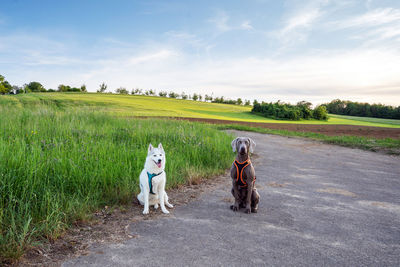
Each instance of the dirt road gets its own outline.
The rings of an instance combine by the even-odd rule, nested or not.
[[[203,194],[196,200],[186,205],[176,207],[170,215],[131,224],[129,230],[134,238],[123,243],[93,247],[90,254],[65,262],[63,266],[258,266],[266,265],[285,266],[400,266],[400,158],[371,152],[323,144],[313,141],[252,133],[234,133],[252,137],[257,143],[256,153],[253,160],[257,175],[257,184],[261,197],[259,212],[255,214],[235,213],[228,208],[232,200],[230,193],[230,178],[226,177],[221,183]]]

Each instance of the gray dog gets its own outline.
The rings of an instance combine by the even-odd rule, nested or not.
[[[232,145],[233,152],[237,152],[236,158],[232,165],[231,169],[231,173],[232,181],[233,186],[231,191],[235,199],[235,203],[230,207],[233,211],[237,211],[241,208],[245,208],[245,212],[248,213],[252,212],[256,213],[258,209],[259,195],[255,186],[255,180],[256,180],[254,168],[250,160],[249,153],[253,153],[253,151],[256,145],[252,139],[245,137],[238,137],[232,141],[231,145]]]

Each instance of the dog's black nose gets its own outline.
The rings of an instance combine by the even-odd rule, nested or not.
[[[158,163],[161,163],[162,160],[160,159],[159,158]]]

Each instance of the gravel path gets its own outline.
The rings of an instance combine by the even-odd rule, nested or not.
[[[130,224],[130,231],[133,238],[123,243],[93,247],[90,254],[65,262],[62,266],[260,266],[264,265],[287,266],[400,266],[400,158],[376,153],[318,143],[314,141],[259,134],[231,131],[237,134],[253,137],[257,144],[256,153],[253,158],[257,176],[257,187],[261,196],[259,212],[254,214],[235,213],[228,208],[233,199],[230,194],[231,183],[228,177],[217,186],[186,205],[176,207],[171,215]]]

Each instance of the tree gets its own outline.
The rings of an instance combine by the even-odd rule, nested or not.
[[[85,84],[81,85],[80,89],[82,93],[83,92],[87,92],[87,89]]]
[[[199,97],[195,92],[192,97],[193,100],[196,101],[200,98]]]
[[[243,103],[242,99],[240,98],[238,98],[236,102],[238,105],[242,105]]]
[[[132,89],[131,94],[134,95],[142,95],[143,94],[143,90],[138,88],[134,89]]]
[[[199,94],[198,97],[199,97],[199,101],[202,101],[202,97],[203,98],[201,94]]]
[[[99,86],[99,90],[96,91],[99,93],[104,93],[106,91],[107,87],[107,86],[104,82]]]
[[[0,94],[8,94],[12,89],[12,87],[6,79],[5,81],[5,77],[1,75],[0,76]]]
[[[123,87],[120,87],[116,89],[116,93],[121,94],[128,94],[128,90],[127,89]]]
[[[186,95],[185,92],[182,92],[181,97],[183,100],[186,100],[188,97],[187,93]]]
[[[169,94],[165,91],[160,91],[159,94],[160,97],[165,97]]]
[[[313,118],[319,120],[326,120],[328,119],[326,107],[321,105],[319,106],[317,106],[313,111]]]
[[[61,92],[68,92],[71,88],[71,87],[66,85],[60,84],[58,87],[58,91]]]
[[[245,106],[250,106],[251,104],[250,100],[245,100]]]
[[[43,86],[43,85],[38,82],[31,82],[27,85],[27,89],[31,92],[46,92],[46,90]]]
[[[171,91],[168,95],[170,98],[177,98],[179,95],[178,94]]]

